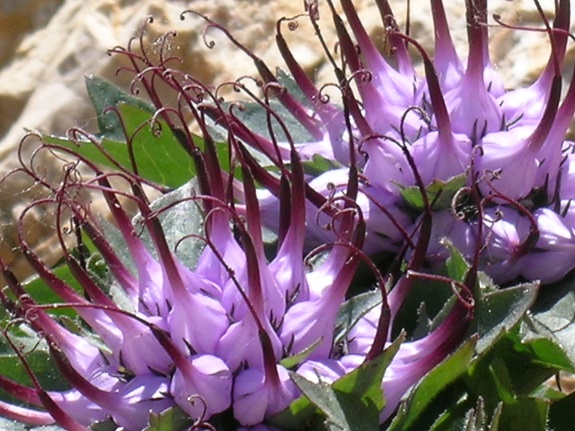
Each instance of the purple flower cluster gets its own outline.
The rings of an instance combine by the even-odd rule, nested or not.
[[[26,257],[44,283],[64,301],[60,304],[40,305],[28,294],[5,265],[1,266],[10,288],[0,293],[4,306],[45,340],[57,367],[73,389],[61,392],[43,390],[19,347],[13,343],[32,379],[32,388],[2,377],[0,386],[26,403],[44,408],[46,412],[1,403],[1,415],[41,426],[55,422],[69,430],[85,430],[94,423],[110,420],[127,431],[144,430],[151,415],[178,405],[195,422],[194,429],[216,429],[208,420],[218,421],[218,415],[231,411],[237,426],[256,427],[285,408],[301,394],[289,375],[293,371],[313,381],[331,383],[381,354],[387,346],[392,323],[417,275],[402,275],[389,295],[383,285],[394,277],[379,280],[383,302],[371,310],[342,339],[335,339],[336,320],[360,261],[371,262],[362,252],[366,226],[352,194],[327,202],[325,212],[331,215],[330,227],[338,237],[304,258],[306,181],[296,149],[291,150],[291,168],[281,173],[282,192],[278,200],[287,213],[282,219],[277,251],[271,261],[266,258],[261,228],[262,222],[253,175],[247,163],[242,163],[240,183],[226,182],[223,171],[207,169],[215,161],[209,148],[197,159],[199,190],[185,199],[202,205],[205,216],[204,249],[192,269],[178,259],[168,244],[158,214],[171,208],[151,209],[138,176],[126,173],[106,174],[81,156],[69,167],[64,181],[57,186],[48,184],[31,166],[26,171],[52,191],[53,195],[31,205],[24,213],[38,205],[54,205],[59,220],[67,215],[84,231],[100,254],[123,298],[109,296],[83,263],[61,243],[67,265],[83,292],[76,291],[71,283],[57,277],[29,248],[23,233],[22,244]],[[427,336],[416,341],[403,343],[381,385],[388,400],[380,420],[388,419],[407,389],[438,363],[460,343],[474,314],[469,284],[461,285],[458,299],[442,324]],[[78,199],[78,191],[100,192],[125,244],[125,250],[114,249],[106,239],[106,228],[91,207]],[[93,342],[62,324],[49,310],[74,309],[91,330]],[[411,272],[417,270],[430,238],[430,225],[428,216],[409,266]],[[141,216],[138,223],[131,220],[120,199],[137,203]],[[123,192],[110,185],[111,178],[124,180],[131,192]],[[72,152],[62,147],[44,143],[41,150]],[[347,190],[357,189],[357,176],[349,175]],[[141,237],[145,230],[154,246],[149,250]],[[244,202],[241,216],[234,207],[238,198]],[[85,179],[85,169],[93,170],[93,178]],[[319,256],[321,262],[311,266],[309,259]],[[127,263],[121,256],[127,251],[131,259]],[[82,177],[76,163],[84,166]],[[208,148],[213,145],[205,135]]]
[[[22,249],[42,282],[62,299],[62,304],[39,305],[0,260],[9,288],[0,292],[0,298],[15,320],[37,332],[72,389],[52,392],[43,389],[20,347],[4,332],[31,377],[31,388],[1,376],[0,386],[27,404],[27,408],[0,402],[0,415],[38,425],[57,423],[69,430],[86,430],[95,423],[109,420],[126,431],[145,429],[151,416],[174,406],[184,411],[194,423],[192,429],[215,429],[219,426],[266,430],[270,419],[302,394],[291,376],[293,372],[315,382],[331,383],[381,355],[399,331],[396,320],[417,278],[426,278],[450,284],[455,298],[443,321],[421,339],[402,343],[381,383],[386,403],[379,420],[388,420],[409,388],[454,350],[464,339],[473,318],[477,270],[484,270],[502,283],[519,277],[554,282],[575,267],[572,163],[571,144],[562,140],[575,110],[575,79],[562,99],[561,69],[567,46],[570,10],[569,0],[559,0],[552,27],[540,12],[552,49],[548,65],[532,87],[506,92],[487,55],[487,0],[467,0],[468,60],[464,67],[453,47],[442,2],[431,0],[436,39],[434,60],[412,38],[398,30],[388,1],[377,0],[396,67],[392,67],[367,35],[350,0],[340,0],[351,34],[329,0],[344,67],[327,52],[336,73],[342,104],[332,103],[315,87],[291,53],[281,33],[284,21],[293,29],[295,20],[278,21],[277,43],[300,94],[291,93],[258,57],[249,51],[263,79],[260,98],[243,79],[227,84],[251,97],[263,114],[267,135],[241,119],[242,104],[228,103],[192,76],[171,66],[177,62],[165,50],[172,35],[166,35],[151,54],[141,38],[113,51],[129,60],[134,92],[144,90],[157,109],[149,125],[169,128],[187,150],[196,170],[196,190],[174,204],[156,209],[144,191],[150,183],[119,163],[115,172],[107,173],[69,147],[44,141],[36,153],[58,151],[74,159],[61,183],[51,184],[31,162],[20,168],[48,190],[51,195],[30,205],[23,214],[39,205],[54,207],[65,262],[75,283],[58,277],[31,249],[21,228]],[[159,217],[181,203],[195,202],[203,213],[202,232],[192,225],[183,240],[200,242],[204,248],[196,262],[182,261],[170,245]],[[370,272],[381,294],[381,303],[368,311],[342,336],[336,336],[336,322],[360,266]],[[109,281],[97,280],[82,255],[70,251],[63,237],[63,219],[71,219],[109,270]],[[444,263],[449,253],[445,238],[470,259],[470,268],[462,281],[428,273]],[[121,250],[109,243],[110,228],[82,196],[87,191],[101,196],[125,246]],[[73,309],[89,329],[90,337],[61,323],[53,311]],[[368,255],[383,251],[398,256],[384,275]],[[287,111],[305,131],[310,141],[296,141],[283,119]],[[336,167],[315,175],[305,172],[318,154]],[[87,141],[107,155],[98,137],[75,130],[70,134],[85,146]],[[425,76],[419,77],[407,52],[412,45],[423,61]],[[261,226],[274,230],[278,241],[270,257]],[[321,40],[315,3],[308,3],[309,17]],[[217,24],[206,18],[209,26],[223,30],[240,50],[245,48]],[[126,203],[138,207],[140,218],[130,218]],[[131,154],[138,131],[125,138]],[[111,106],[107,114],[120,116],[119,110]],[[213,130],[225,131],[221,142]]]
[[[466,64],[459,59],[452,42],[442,1],[431,1],[435,35],[435,50],[433,60],[418,43],[397,28],[388,1],[377,1],[386,30],[387,43],[392,49],[391,57],[382,56],[366,32],[350,0],[340,0],[351,34],[329,1],[347,75],[331,56],[342,97],[342,106],[329,102],[321,90],[315,87],[291,53],[282,35],[281,21],[277,33],[278,45],[291,74],[305,97],[304,103],[286,94],[279,96],[286,109],[299,121],[315,141],[296,143],[301,157],[310,161],[317,154],[345,166],[356,165],[361,171],[358,203],[361,207],[368,227],[366,252],[397,251],[418,229],[422,207],[406,199],[406,194],[424,186],[429,191],[434,190],[433,240],[428,256],[428,264],[442,263],[449,253],[440,240],[447,238],[470,259],[478,246],[482,247],[479,266],[501,284],[520,277],[550,283],[560,280],[575,266],[571,253],[575,230],[570,202],[574,198],[570,184],[573,144],[563,139],[575,112],[575,80],[571,79],[562,99],[563,78],[561,72],[569,36],[570,1],[556,1],[555,19],[552,26],[535,1],[552,48],[549,61],[539,78],[529,87],[508,91],[490,63],[488,51],[487,0],[466,0],[469,49]],[[309,181],[315,191],[325,196],[346,189],[344,169],[325,172]],[[244,131],[240,138],[275,160],[270,140]],[[276,79],[258,58],[256,64],[271,93]],[[242,127],[232,113],[211,112],[218,120],[233,127]],[[424,78],[417,73],[408,51],[412,46],[423,61]],[[320,242],[331,237],[309,220],[310,234]],[[278,205],[271,192],[263,206],[264,213],[274,213]],[[284,157],[289,145],[281,142],[278,157]]]

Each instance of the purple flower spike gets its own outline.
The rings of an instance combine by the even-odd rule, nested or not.
[[[454,299],[445,319],[423,338],[402,343],[380,382],[387,403],[379,421],[388,421],[409,389],[464,342],[472,321],[478,272],[483,270],[498,282],[511,282],[520,278],[555,283],[575,268],[574,146],[563,138],[575,112],[575,78],[562,95],[562,71],[570,29],[570,0],[558,0],[552,25],[535,2],[552,49],[547,66],[533,86],[507,92],[488,55],[488,9],[486,0],[465,1],[469,48],[464,62],[453,45],[442,0],[430,1],[436,45],[433,55],[396,23],[389,1],[376,0],[385,33],[385,53],[381,53],[362,23],[351,0],[339,0],[346,22],[332,0],[327,5],[338,39],[337,56],[331,52],[322,36],[316,2],[306,2],[308,17],[334,72],[338,101],[330,102],[325,87],[316,87],[292,53],[282,31],[296,29],[300,17],[278,20],[276,42],[293,80],[271,69],[217,22],[194,12],[183,12],[201,18],[253,61],[261,77],[256,91],[241,78],[214,91],[178,67],[169,49],[176,34],[163,35],[153,52],[145,43],[144,31],[125,48],[112,50],[128,61],[134,94],[144,89],[156,110],[151,119],[125,140],[130,160],[128,167],[111,159],[101,138],[73,128],[69,139],[79,145],[90,145],[117,168],[113,173],[102,172],[81,150],[46,139],[20,170],[48,191],[48,196],[28,206],[19,221],[21,248],[45,287],[60,298],[61,304],[39,305],[0,259],[9,288],[0,291],[0,300],[14,319],[3,332],[31,380],[30,388],[0,376],[0,387],[27,405],[23,408],[0,402],[0,414],[38,425],[58,424],[68,430],[85,431],[97,421],[110,421],[126,431],[138,431],[149,426],[150,415],[172,408],[193,420],[193,429],[213,430],[221,424],[245,431],[276,431],[266,424],[302,394],[289,375],[293,371],[313,382],[331,383],[381,357],[409,307],[409,296],[419,280],[450,285]],[[160,135],[172,133],[189,154],[196,175],[193,188],[177,190],[181,200],[158,209],[145,193],[149,186],[168,191],[146,180],[146,167],[136,165],[139,139],[149,126]],[[10,340],[11,326],[21,324],[36,332],[70,387],[62,391],[43,390],[21,348]],[[46,206],[54,216],[63,253],[62,268],[57,271],[45,265],[26,240],[24,225],[29,211]],[[204,250],[184,260],[173,246],[173,228],[167,216],[175,205],[197,203],[204,219],[181,238]],[[357,268],[363,268],[375,282],[381,303],[345,327],[338,325],[364,279]],[[36,167],[37,154],[59,152],[74,162],[66,167],[63,180],[53,183]],[[463,282],[436,274],[453,252],[453,245],[472,263]],[[103,199],[117,236],[88,203],[96,194]],[[109,279],[97,280],[83,249],[97,256],[108,270]],[[62,309],[75,314],[82,332],[69,329],[53,313]],[[219,95],[227,85],[249,99],[244,105],[226,102]],[[79,247],[69,248],[64,222],[71,217]],[[105,115],[116,115],[122,130],[129,135],[122,109],[111,107]],[[261,123],[242,112],[245,107],[260,115]],[[518,32],[534,30],[514,28],[495,18],[498,24]],[[132,205],[140,211],[134,220],[127,209]],[[268,242],[263,227],[273,231],[274,240]],[[418,74],[415,62],[422,62],[424,75]],[[56,274],[61,270],[70,270],[61,280]],[[90,331],[93,343],[82,335]]]
[[[231,405],[232,376],[228,367],[224,361],[214,355],[196,355],[188,359],[190,363],[190,376],[186,376],[187,371],[177,370],[172,377],[170,385],[170,391],[176,403],[193,418],[209,417],[225,410]]]

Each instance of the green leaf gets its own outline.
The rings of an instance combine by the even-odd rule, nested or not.
[[[548,417],[548,423],[549,429],[556,431],[573,431],[573,413],[575,410],[575,392],[574,392],[560,400],[551,404]]]
[[[465,185],[467,177],[465,173],[451,178],[446,181],[442,181],[434,179],[431,184],[426,187],[426,191],[428,196],[429,202],[433,204],[432,207],[435,210],[439,210],[451,208],[452,200],[456,193]],[[416,186],[404,187],[400,186],[401,190],[400,192],[406,204],[417,211],[422,211],[424,208],[424,200],[420,189]]]
[[[44,389],[49,390],[64,390],[69,387],[56,368],[46,344],[38,335],[27,326],[23,324],[21,325],[11,325],[9,332],[10,340],[23,352],[28,363]],[[0,339],[0,368],[3,376],[23,384],[27,385],[31,384],[29,376],[22,364],[20,359],[12,349],[12,348],[2,336]],[[10,400],[10,394],[3,394],[1,398]]]
[[[527,319],[525,319],[521,327],[521,337],[526,342],[532,342],[539,339],[546,339],[548,342],[533,346],[541,354],[553,363],[568,371],[575,372],[575,326],[572,322],[575,322],[575,278],[573,273],[562,282],[551,286],[547,286],[543,288]],[[558,352],[557,348],[564,351],[568,361],[568,365]],[[549,357],[552,351],[546,352],[549,348],[554,349],[555,360]],[[555,347],[550,347],[549,342],[555,344]]]
[[[107,420],[100,421],[90,426],[91,431],[116,431],[118,430],[118,426],[111,419],[107,419]]]
[[[502,430],[541,431],[547,431],[547,416],[549,405],[546,400],[526,397],[519,397],[511,403],[504,403],[499,422],[499,428]]]
[[[158,414],[151,413],[150,416],[149,426],[142,431],[182,431],[189,428],[193,423],[189,416],[182,409],[175,407],[171,407]]]
[[[474,408],[469,408],[471,401],[464,396],[454,405],[448,405],[448,408],[442,412],[430,428],[429,431],[498,431],[498,415],[500,414],[502,402],[498,405],[492,415],[488,415],[482,397],[478,397]],[[490,417],[492,423],[488,423]]]
[[[148,111],[136,106],[124,104],[119,104],[118,109],[122,116],[128,137],[132,139],[131,147],[138,175],[157,184],[173,188],[177,188],[191,179],[195,174],[195,169],[192,159],[165,122],[159,118],[153,128],[150,122],[152,117]],[[102,138],[98,145],[87,141],[76,143],[65,138],[48,135],[43,135],[42,139],[48,143],[62,146],[98,165],[118,169],[118,165],[132,173],[134,169],[125,135],[118,139]]]
[[[564,370],[572,373],[575,372],[575,368],[569,357],[565,351],[557,342],[554,337],[548,338],[532,338],[532,333],[522,338],[522,343],[529,348],[535,357],[534,359],[543,365],[558,370]]]
[[[405,337],[401,336],[380,355],[370,362],[359,367],[336,381],[330,386],[324,383],[316,384],[294,373],[291,376],[304,394],[291,403],[287,409],[271,418],[271,423],[283,429],[292,430],[302,430],[319,415],[327,418],[329,423],[337,428],[344,426],[343,430],[361,430],[370,431],[377,428],[378,424],[379,413],[384,406],[384,399],[381,387],[381,383],[385,372],[399,348]]]
[[[51,290],[39,276],[32,276],[32,277],[24,281],[23,284],[25,290],[38,304],[48,304],[63,303],[62,299]],[[82,292],[82,288],[74,277],[66,264],[60,264],[53,269],[52,271],[55,276],[66,283],[78,292]],[[50,314],[57,315],[63,315],[71,317],[77,316],[76,315],[75,311],[70,308],[59,308],[57,309],[47,310]]]
[[[379,410],[371,403],[366,404],[359,398],[353,394],[336,390],[331,386],[324,383],[315,383],[311,382],[299,375],[294,373],[291,377],[297,386],[316,408],[320,410],[326,419],[326,425],[329,430],[350,431],[370,431],[378,429]]]
[[[295,367],[299,364],[305,361],[313,352],[321,342],[321,338],[320,338],[306,348],[301,352],[284,358],[280,360],[280,364],[287,369],[291,369]]]
[[[181,187],[154,200],[150,206],[153,211],[159,211],[169,206],[168,210],[160,213],[159,217],[168,246],[174,251],[180,260],[190,268],[194,268],[205,247],[205,242],[199,238],[204,238],[204,221],[203,212],[199,203],[190,198],[198,194],[197,181],[194,179]],[[143,230],[142,237],[152,253],[154,249],[147,231]],[[141,216],[137,215],[133,220],[135,227],[142,224]]]
[[[382,410],[385,406],[385,401],[381,386],[385,372],[393,360],[405,338],[405,334],[402,333],[383,353],[371,361],[362,365],[348,374],[342,377],[333,383],[333,388],[339,391],[352,394],[363,400],[367,403],[372,403],[376,406],[378,411]]]
[[[85,78],[85,82],[88,94],[91,99],[98,116],[98,124],[101,135],[113,141],[124,141],[125,137],[118,116],[113,112],[104,112],[111,107],[117,107],[120,103],[133,105],[147,112],[151,115],[155,112],[155,108],[147,102],[128,93],[111,83],[99,77],[91,75]]]
[[[156,183],[175,188],[181,186],[195,176],[195,168],[190,156],[166,122],[160,119],[156,119],[156,124],[150,124],[151,117],[149,112],[139,107],[122,103],[118,107],[125,125],[128,136],[133,137],[132,145],[138,171],[141,176]],[[198,136],[194,139],[201,140]]]
[[[463,282],[467,273],[469,266],[462,253],[447,239],[442,240],[443,245],[447,247],[450,251],[450,255],[446,262],[447,273],[450,278],[457,281]]]
[[[328,384],[322,383],[314,383],[301,376],[296,373],[292,373],[291,378],[301,391],[310,401],[317,408],[326,416],[327,420],[337,427],[342,430],[348,430],[352,428],[348,423],[345,415],[332,388]]]
[[[314,154],[311,160],[307,160],[302,162],[303,169],[305,174],[311,175],[312,177],[316,177],[328,171],[340,168],[341,164],[336,161],[328,159],[319,154]]]
[[[506,403],[513,403],[515,399],[514,388],[505,361],[500,358],[494,358],[488,368],[489,368],[493,383],[499,399]]]
[[[359,321],[362,317],[375,307],[382,303],[381,292],[377,290],[356,295],[344,303],[339,310],[336,321],[334,334],[334,344],[336,344],[343,340],[348,333]]]
[[[278,81],[288,92],[294,98],[303,105],[309,108],[311,105],[308,99],[303,92],[300,87],[294,79],[288,72],[281,68],[276,68],[276,77]]]
[[[449,385],[466,372],[474,353],[477,337],[473,337],[426,375],[414,389],[404,405],[400,407],[399,411],[387,431],[401,431],[411,429],[416,424],[417,420],[436,397]]]
[[[271,125],[272,132],[278,142],[288,142],[288,137],[280,123],[275,116],[268,117],[267,111],[258,102],[242,102],[242,109],[236,109],[233,114],[253,132],[261,135],[269,139],[271,138],[269,127]],[[277,100],[269,100],[269,109],[277,114],[294,143],[307,143],[315,141],[304,126]]]
[[[476,313],[477,330],[480,336],[476,347],[478,353],[481,353],[493,345],[500,336],[507,333],[524,317],[531,306],[535,301],[539,288],[538,283],[528,283],[492,292],[482,295],[477,304]]]

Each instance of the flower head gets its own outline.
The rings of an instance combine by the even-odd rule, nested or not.
[[[0,385],[31,406],[43,407],[48,412],[0,404],[1,413],[37,424],[58,423],[68,429],[83,430],[98,421],[110,421],[128,431],[144,429],[152,415],[174,407],[186,413],[195,429],[214,429],[212,423],[266,430],[267,422],[302,394],[291,372],[321,383],[332,383],[385,353],[400,329],[395,327],[417,280],[430,280],[451,286],[454,299],[436,328],[421,338],[402,343],[379,385],[388,400],[379,421],[388,421],[408,389],[453,351],[464,339],[474,316],[474,293],[480,268],[502,282],[519,277],[555,282],[572,269],[573,225],[570,208],[572,163],[563,136],[575,109],[575,82],[561,100],[561,69],[569,31],[569,1],[558,0],[553,26],[540,14],[552,47],[549,65],[531,88],[506,92],[488,58],[487,1],[466,1],[469,48],[467,62],[461,62],[452,44],[442,1],[431,1],[437,43],[433,59],[413,38],[398,29],[388,1],[378,1],[390,49],[389,56],[381,55],[365,30],[350,0],[340,0],[348,25],[327,0],[338,36],[343,67],[326,51],[335,73],[342,104],[333,103],[305,74],[282,35],[284,23],[294,30],[297,19],[278,21],[277,43],[293,79],[290,90],[266,65],[217,23],[202,17],[254,60],[263,81],[258,95],[244,78],[226,85],[248,96],[263,116],[264,128],[242,117],[243,104],[225,102],[218,93],[176,67],[166,48],[173,33],[159,40],[159,52],[149,53],[141,36],[139,46],[111,50],[129,60],[133,92],[143,89],[154,105],[150,120],[130,133],[118,106],[106,112],[118,117],[129,154],[128,166],[112,159],[99,136],[73,129],[70,137],[75,145],[93,145],[117,170],[107,174],[79,150],[44,139],[36,153],[58,151],[73,159],[59,184],[45,179],[31,161],[20,169],[48,189],[50,196],[30,205],[22,214],[37,206],[53,206],[65,264],[73,281],[59,277],[30,248],[21,228],[22,249],[41,280],[63,301],[52,305],[39,304],[2,263],[10,287],[0,297],[16,321],[38,333],[70,388],[64,391],[44,391],[20,347],[12,343],[33,383],[31,388],[0,378]],[[145,187],[167,191],[140,176],[133,143],[147,127],[158,135],[169,129],[193,161],[195,183],[171,203],[152,204]],[[340,310],[349,298],[359,265],[368,270],[381,302],[341,333],[336,332]],[[201,220],[173,242],[161,217],[181,205],[201,214]],[[455,244],[472,262],[462,280],[429,273],[447,259],[447,243]],[[53,310],[72,310],[93,337],[93,343],[59,321]],[[86,242],[110,273],[104,281],[97,278],[82,253]],[[111,228],[80,195],[87,192],[101,196],[115,228]],[[77,250],[70,250],[61,224],[70,218],[80,238]],[[383,271],[369,255],[392,251],[395,259]],[[182,241],[192,241],[201,252],[183,259],[177,252]],[[308,5],[310,21],[322,43],[314,2]],[[414,47],[425,73],[419,75],[407,47]],[[262,226],[275,232],[273,244],[265,240]],[[548,274],[543,265],[551,259],[560,264]],[[130,217],[129,204],[138,208],[139,217]]]
[[[548,63],[538,79],[530,87],[508,90],[490,62],[488,50],[488,10],[486,1],[466,1],[466,16],[469,48],[466,61],[461,60],[452,42],[443,3],[439,1],[430,2],[435,31],[435,52],[433,58],[417,42],[397,28],[389,2],[376,2],[382,14],[390,55],[383,55],[376,49],[350,0],[341,0],[341,6],[347,20],[347,28],[332,2],[328,2],[339,39],[339,44],[345,68],[340,68],[329,52],[343,106],[330,102],[305,74],[290,51],[282,33],[283,20],[278,23],[278,44],[287,66],[305,99],[298,100],[285,90],[280,99],[284,106],[316,140],[312,142],[297,142],[297,151],[307,159],[311,153],[318,153],[348,167],[354,166],[361,170],[358,194],[366,196],[369,204],[361,204],[368,228],[365,249],[369,251],[396,251],[412,232],[423,207],[413,208],[404,190],[421,186],[439,188],[445,203],[433,207],[438,213],[449,208],[453,225],[459,224],[462,207],[455,202],[450,205],[454,192],[450,185],[463,176],[471,194],[476,194],[469,205],[493,209],[502,204],[514,209],[515,201],[525,204],[528,211],[557,208],[568,185],[559,182],[561,166],[572,145],[563,138],[575,111],[575,82],[571,80],[563,98],[561,68],[564,61],[570,21],[570,1],[556,2],[555,19],[551,24],[536,2],[551,48]],[[282,151],[270,152],[275,140],[280,149],[289,147],[289,141],[243,133],[243,141],[267,155],[277,164],[287,160]],[[516,272],[489,271],[501,264],[497,257],[488,254],[488,246],[482,255],[483,268],[500,282],[507,282],[520,274]],[[208,114],[229,130],[243,127],[232,112],[210,109]],[[265,88],[270,92],[278,92],[278,80],[265,66],[262,60],[251,54],[261,72]],[[327,170],[309,181],[338,185],[339,170]],[[477,241],[490,240],[478,233],[478,225],[485,223],[475,215],[464,219]],[[408,45],[414,48],[423,64],[424,76],[419,75],[407,50]],[[277,204],[270,197],[261,207],[268,214]],[[496,22],[517,32],[530,30],[509,26],[496,17]],[[321,38],[321,33],[315,21],[317,14],[311,13],[311,23]],[[322,204],[319,196],[307,200],[317,207]],[[314,231],[317,223],[308,219],[308,230]],[[321,186],[315,188],[325,197],[330,192]],[[530,272],[530,276],[541,280],[546,275]],[[290,29],[298,26],[289,21]],[[460,239],[448,238],[456,244]]]

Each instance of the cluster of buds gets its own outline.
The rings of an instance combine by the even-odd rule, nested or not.
[[[350,165],[361,169],[359,200],[368,228],[365,250],[370,253],[385,251],[397,252],[418,231],[423,205],[418,189],[423,186],[429,191],[433,213],[433,239],[427,258],[429,265],[444,261],[449,252],[440,242],[446,237],[469,258],[481,246],[480,267],[501,284],[520,278],[551,283],[562,279],[575,265],[572,254],[574,244],[572,207],[572,143],[563,139],[575,112],[575,80],[571,80],[561,100],[563,78],[561,72],[569,37],[570,1],[556,1],[555,20],[551,26],[539,5],[535,2],[550,41],[551,53],[548,63],[538,79],[529,87],[508,91],[490,63],[488,49],[487,0],[466,0],[469,51],[465,68],[457,55],[452,42],[442,1],[431,1],[435,35],[435,51],[433,60],[416,41],[397,29],[388,1],[377,1],[397,68],[391,66],[369,37],[350,0],[342,0],[341,4],[356,42],[329,1],[347,75],[327,53],[334,67],[342,97],[342,107],[330,103],[322,90],[315,87],[291,53],[282,35],[282,21],[277,26],[278,46],[289,70],[305,98],[303,102],[287,94],[277,95],[285,107],[310,135],[310,142],[297,142],[298,151],[304,160],[319,154],[345,169],[328,171],[309,180],[315,191],[324,195],[345,189],[345,172]],[[287,157],[288,142],[278,144],[283,151],[276,151],[274,142],[250,132],[231,113],[208,112],[218,121],[237,130],[243,140],[272,159]],[[269,92],[277,92],[277,80],[261,59],[251,54]],[[422,59],[425,77],[418,75],[408,51],[412,46]],[[264,212],[273,213],[278,206],[271,192],[264,206]],[[311,229],[320,242],[329,238],[325,231]]]
[[[226,182],[222,170],[208,168],[217,162],[209,136],[205,134],[206,152],[195,152],[200,189],[182,201],[194,201],[203,207],[205,248],[192,269],[178,259],[168,243],[158,216],[170,208],[152,209],[138,177],[125,172],[107,174],[81,156],[67,170],[65,180],[56,187],[46,182],[30,165],[24,170],[52,191],[52,196],[32,204],[22,215],[39,205],[56,207],[57,218],[71,217],[95,246],[125,300],[115,302],[96,281],[86,265],[69,251],[62,237],[61,244],[66,263],[82,292],[58,277],[29,248],[22,230],[22,250],[43,282],[65,302],[47,305],[35,302],[4,264],[2,270],[10,289],[1,293],[2,302],[18,322],[23,322],[43,337],[58,369],[73,388],[64,392],[44,392],[15,342],[12,346],[19,352],[36,387],[30,388],[6,378],[0,379],[0,386],[25,402],[46,408],[46,412],[5,404],[0,405],[1,415],[34,424],[43,425],[56,422],[68,430],[86,430],[89,425],[110,419],[127,431],[143,430],[151,414],[177,405],[195,421],[194,429],[213,429],[223,420],[218,415],[232,410],[234,426],[255,426],[288,407],[301,393],[288,374],[293,371],[311,380],[329,384],[379,355],[387,348],[391,325],[416,277],[402,276],[388,295],[385,287],[393,278],[384,279],[375,267],[383,301],[364,317],[342,338],[335,338],[336,320],[360,261],[371,262],[362,251],[366,225],[356,204],[357,174],[349,176],[346,196],[325,201],[324,211],[331,216],[330,228],[339,238],[305,255],[305,176],[295,148],[291,152],[291,169],[282,171],[279,200],[286,213],[282,219],[276,254],[267,260],[261,230],[262,223],[253,173],[245,159],[241,164],[241,180]],[[380,420],[385,421],[396,408],[404,392],[460,343],[473,316],[472,280],[460,285],[459,299],[442,324],[424,338],[402,344],[381,387],[389,396]],[[123,261],[121,252],[108,243],[105,225],[77,195],[88,190],[101,193],[123,239],[132,263]],[[94,344],[63,325],[49,311],[73,308],[99,342]],[[430,210],[408,267],[414,272],[420,267],[431,234]],[[139,223],[131,220],[119,197],[135,202],[140,211]],[[113,187],[111,178],[124,180],[130,193]],[[64,147],[44,143],[40,150],[71,152]],[[154,249],[148,249],[141,237],[146,230]],[[238,158],[243,159],[245,148],[235,141]],[[322,263],[312,266],[308,261],[321,253]],[[244,201],[241,210],[235,209],[237,199]],[[86,179],[88,169],[94,173],[93,178]],[[81,175],[77,164],[85,166]],[[4,332],[10,343],[10,330]]]
[[[178,62],[165,51],[173,34],[164,35],[154,56],[147,51],[142,35],[124,48],[111,50],[129,60],[134,92],[144,90],[156,108],[151,125],[166,124],[185,147],[195,167],[197,188],[185,198],[159,209],[151,205],[137,167],[106,172],[67,146],[43,141],[38,151],[56,151],[74,159],[61,183],[52,185],[31,162],[19,169],[47,188],[51,195],[30,205],[21,216],[38,206],[53,206],[65,262],[76,283],[58,278],[29,247],[21,229],[22,250],[44,284],[63,300],[58,304],[38,304],[4,264],[0,266],[9,285],[0,298],[17,322],[39,333],[71,390],[50,392],[42,388],[21,348],[11,340],[9,327],[4,331],[31,377],[32,387],[1,377],[0,386],[28,405],[24,407],[0,402],[1,415],[40,426],[56,422],[68,430],[87,430],[91,424],[109,420],[126,431],[138,431],[147,427],[150,415],[177,406],[193,420],[192,429],[260,429],[302,394],[291,373],[328,385],[381,355],[399,329],[394,324],[417,278],[429,277],[453,287],[455,300],[441,323],[425,337],[401,344],[381,383],[386,402],[379,421],[388,421],[408,389],[463,342],[474,314],[473,292],[480,268],[502,283],[520,277],[555,282],[575,266],[572,256],[573,239],[571,146],[562,140],[575,110],[575,79],[561,101],[561,68],[567,45],[570,11],[569,0],[558,0],[553,27],[540,12],[552,49],[549,64],[532,87],[507,92],[491,66],[487,52],[487,0],[466,0],[469,55],[465,68],[454,51],[442,2],[431,0],[436,39],[433,61],[417,42],[397,28],[387,0],[377,0],[396,67],[391,66],[369,38],[350,0],[340,0],[355,42],[329,0],[345,68],[326,52],[335,70],[343,106],[333,105],[305,74],[282,37],[282,24],[295,28],[295,20],[279,20],[277,28],[278,47],[301,94],[293,95],[256,55],[248,51],[223,28],[206,17],[209,28],[217,27],[254,60],[263,81],[261,98],[240,80],[230,84],[261,107],[269,133],[260,133],[240,118],[241,104],[226,103],[200,81],[171,65]],[[201,242],[204,248],[196,262],[181,261],[169,244],[159,216],[186,202],[196,202],[204,215],[201,235],[194,226],[183,240]],[[371,271],[382,302],[360,318],[343,336],[336,336],[336,320],[360,265]],[[68,249],[61,223],[69,217],[108,267],[110,278],[105,282],[95,279],[84,259]],[[445,237],[468,257],[472,265],[462,281],[426,273],[446,260]],[[108,242],[109,228],[80,196],[86,191],[101,195],[126,247],[120,251]],[[94,342],[59,322],[52,311],[72,308],[89,328]],[[305,166],[318,154],[339,167],[314,175],[306,173]],[[283,117],[287,111],[307,133],[310,142],[295,140]],[[396,257],[386,274],[369,258],[374,252],[392,252]],[[105,153],[98,137],[74,129],[70,134],[84,146],[87,141]],[[417,75],[407,47],[413,46],[423,61],[425,77]],[[270,258],[261,226],[274,230],[278,238]],[[316,5],[310,2],[307,13],[320,39]],[[132,220],[125,207],[126,201],[138,207],[140,217]],[[121,292],[122,302],[108,294],[110,284]],[[224,142],[218,142],[213,129],[225,130]],[[227,161],[217,151],[222,143],[226,147]],[[276,110],[272,98],[282,103],[282,115]],[[129,148],[139,132],[125,138]],[[270,170],[255,153],[270,161]],[[120,114],[113,106],[107,115]]]

